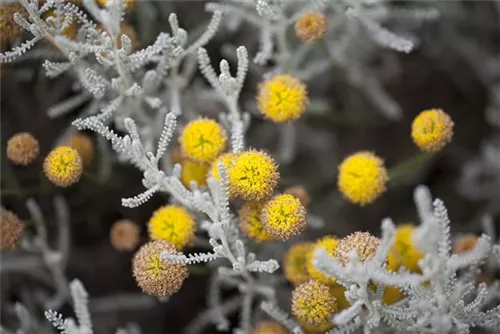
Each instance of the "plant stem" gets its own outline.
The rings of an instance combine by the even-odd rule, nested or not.
[[[388,174],[390,181],[393,182],[401,178],[423,165],[427,161],[434,156],[435,156],[436,152],[420,152],[402,161],[393,167],[389,169]]]

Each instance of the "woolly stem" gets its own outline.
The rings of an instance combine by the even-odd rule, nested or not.
[[[402,161],[393,167],[389,169],[388,174],[390,180],[392,184],[397,184],[396,180],[399,180],[405,176],[411,173],[416,169],[422,166],[426,162],[430,159],[435,156],[436,152],[420,152]]]

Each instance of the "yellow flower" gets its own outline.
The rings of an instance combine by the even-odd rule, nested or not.
[[[260,218],[260,214],[263,207],[263,203],[259,202],[245,202],[239,212],[239,224],[240,228],[249,238],[258,243],[265,241],[274,240],[273,236],[267,232],[264,228]]]
[[[306,87],[299,79],[287,74],[272,76],[259,85],[257,96],[258,107],[261,113],[276,123],[284,123],[298,119],[306,110],[306,107],[309,101],[308,99]]]
[[[226,131],[218,123],[213,120],[202,118],[189,122],[184,128],[179,138],[181,149],[184,155],[195,162],[200,163],[205,163],[213,161],[224,149],[226,144]]]
[[[7,143],[7,156],[14,164],[26,166],[33,162],[38,156],[39,152],[39,143],[37,139],[33,137],[30,133],[23,132],[16,134],[9,139]]]
[[[206,186],[206,178],[208,167],[206,164],[198,164],[186,159],[182,162],[182,165],[181,179],[184,185],[189,188],[191,181],[195,181],[199,186]]]
[[[315,326],[325,324],[337,310],[337,302],[328,286],[314,280],[310,280],[307,282],[303,283],[294,289],[292,293],[292,312],[299,322],[301,322]]]
[[[313,247],[313,243],[308,242],[306,243],[298,243],[294,245],[289,249],[285,255],[283,263],[284,268],[284,272],[287,279],[295,285],[297,285],[309,280],[310,276],[308,272],[307,263],[308,254]]]
[[[79,154],[85,167],[89,167],[91,165],[94,155],[94,145],[91,137],[87,134],[82,132],[78,132],[70,136],[67,140],[66,145],[71,147],[75,149]]]
[[[366,259],[370,258],[374,255],[380,244],[380,240],[367,232],[355,232],[342,239],[341,239],[336,249],[334,255],[337,260],[345,266],[349,261],[349,253],[354,249],[357,253],[361,262],[365,261]]]
[[[252,331],[252,334],[288,334],[288,330],[285,328],[279,323],[275,321],[271,321],[268,320],[264,321],[260,321]]]
[[[337,283],[336,284],[329,286],[332,294],[336,298],[337,302],[337,309],[340,311],[348,308],[350,305],[345,296],[345,294],[346,288],[341,285]]]
[[[160,257],[162,252],[166,252],[173,255],[182,255],[175,248],[166,241],[162,240],[157,240],[149,242],[141,247],[134,256],[132,263],[134,277],[141,290],[151,295],[161,297],[169,296],[179,290],[188,275],[188,271],[185,264],[177,264],[165,263]]]
[[[307,43],[313,42],[323,38],[326,33],[327,29],[327,21],[326,17],[323,13],[319,12],[309,12],[300,16],[295,25],[295,31],[298,38]]]
[[[408,270],[414,272],[419,272],[420,270],[418,262],[423,256],[422,252],[415,246],[412,240],[412,236],[416,226],[409,224],[398,225],[392,246],[388,256],[388,270],[397,271],[402,266]]]
[[[415,144],[423,151],[434,152],[440,151],[444,146],[450,142],[453,136],[453,128],[454,124],[450,116],[440,109],[431,109],[423,111],[414,119],[412,124],[411,135]]]
[[[308,324],[307,322],[303,321],[298,321],[299,324],[305,332],[305,333],[310,334],[321,334],[325,333],[329,331],[333,328],[333,324],[330,322],[326,322],[321,324],[315,325]]]
[[[218,168],[218,166],[221,162],[229,171],[229,169],[232,165],[237,155],[232,153],[225,153],[221,155],[211,164],[211,165],[209,176],[213,177],[219,181],[220,181],[220,178]]]
[[[149,235],[152,240],[165,240],[175,247],[180,250],[194,241],[196,226],[194,219],[183,207],[174,205],[167,205],[160,208],[154,212],[148,223],[148,229]]]
[[[43,165],[44,173],[51,182],[57,186],[62,187],[67,187],[79,181],[82,173],[82,161],[77,151],[69,146],[61,146],[52,150],[46,158]]]
[[[348,157],[339,165],[338,187],[344,196],[352,202],[362,206],[374,202],[386,189],[386,185],[388,178],[387,171],[382,160],[371,152],[361,151]]]
[[[261,213],[261,219],[266,230],[268,232],[276,238],[280,240],[287,240],[303,231],[306,226],[306,210],[299,200],[295,197],[289,194],[281,194],[268,201],[265,205]]]
[[[391,305],[401,300],[404,296],[404,295],[400,288],[392,286],[385,286],[383,294],[382,299],[385,304],[390,305]]]
[[[335,284],[335,280],[331,277],[324,274],[317,269],[314,265],[314,254],[316,250],[320,248],[324,248],[330,256],[334,256],[335,250],[339,244],[339,240],[333,236],[325,236],[315,242],[313,247],[307,256],[307,267],[309,274],[312,278],[321,282],[328,285],[332,285]]]
[[[236,197],[249,201],[259,201],[268,198],[271,194],[278,181],[279,173],[276,165],[273,159],[268,155],[262,151],[250,150],[239,154],[235,157],[229,169],[229,190]]]

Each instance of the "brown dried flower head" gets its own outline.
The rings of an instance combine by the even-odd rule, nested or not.
[[[459,254],[461,254],[469,251],[473,249],[476,245],[478,237],[476,235],[472,234],[461,235],[454,243],[453,248],[454,253]]]
[[[326,17],[323,13],[315,11],[306,13],[299,17],[295,25],[295,30],[297,37],[306,43],[314,42],[324,37],[326,33],[327,29],[327,21]]]
[[[367,232],[354,232],[341,240],[335,251],[334,255],[336,259],[344,265],[346,265],[349,261],[349,253],[354,249],[358,253],[359,258],[362,262],[367,259],[374,255],[381,241]]]
[[[136,280],[139,287],[145,292],[151,295],[161,297],[169,296],[179,290],[188,275],[188,271],[186,265],[182,264],[173,264],[165,263],[160,256],[163,251],[176,255],[181,255],[169,242],[162,240],[157,240],[149,242],[141,247],[134,256],[133,261],[133,275]]]
[[[25,15],[26,13],[23,6],[18,3],[10,3],[6,4],[0,4],[0,46],[3,51],[9,43],[15,40],[20,37],[22,30],[20,26],[14,21],[13,15],[17,12],[21,13],[21,15]]]
[[[16,134],[9,139],[7,143],[7,156],[14,164],[21,165],[25,166],[31,163],[36,159],[39,154],[39,143],[37,139],[33,137],[30,133],[25,132],[21,132]]]
[[[255,327],[252,332],[252,334],[287,334],[288,332],[286,328],[285,328],[279,323],[275,321],[267,320],[263,321],[260,321]]]
[[[94,157],[94,144],[91,136],[87,134],[82,132],[78,132],[70,136],[67,140],[66,145],[76,150],[80,156],[83,164],[86,168],[90,166]]]
[[[337,302],[329,287],[321,282],[314,280],[310,280],[295,288],[292,294],[292,312],[299,322],[303,322],[312,325],[320,325],[328,322],[331,317],[337,310]]]
[[[139,242],[140,230],[137,224],[130,220],[126,219],[122,219],[115,222],[112,227],[110,233],[110,241],[114,248],[120,251],[131,251],[136,247]]]
[[[0,250],[11,250],[16,248],[18,242],[22,235],[24,227],[23,223],[20,220],[13,212],[6,210],[1,210],[0,215]]]
[[[308,207],[311,202],[311,198],[309,193],[308,192],[304,187],[300,185],[295,185],[297,186],[292,186],[286,189],[285,189],[284,193],[290,194],[299,199],[303,206]]]

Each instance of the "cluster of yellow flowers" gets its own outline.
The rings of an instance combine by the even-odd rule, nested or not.
[[[387,185],[390,178],[390,171],[387,170],[382,159],[373,153],[366,151],[362,151],[351,155],[344,159],[337,169],[339,171],[337,184],[340,191],[350,202],[363,206],[372,203],[386,191]],[[437,152],[444,148],[451,140],[453,136],[453,122],[450,116],[440,109],[423,110],[413,121],[411,129],[411,136],[415,144],[424,152]]]

